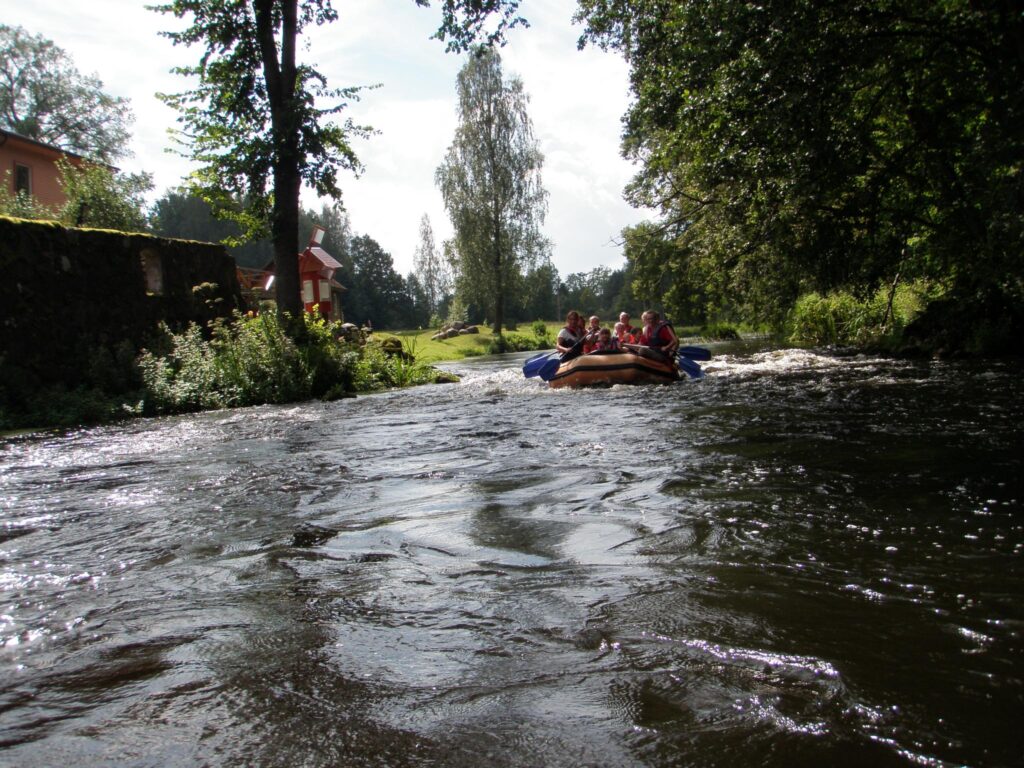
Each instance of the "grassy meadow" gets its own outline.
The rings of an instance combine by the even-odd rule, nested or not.
[[[374,337],[380,340],[390,337],[395,337],[401,340],[404,348],[415,357],[417,361],[427,364],[452,361],[468,357],[486,355],[495,337],[489,327],[479,326],[479,333],[462,335],[448,339],[435,341],[430,338],[437,333],[436,329],[424,329],[392,331],[374,331]],[[548,343],[541,348],[553,348],[555,338],[562,324],[555,322],[544,323],[548,331]],[[522,323],[516,331],[505,331],[506,337],[510,334],[536,338],[530,326]]]
[[[489,350],[494,339],[491,328],[480,325],[478,334],[469,334],[438,341],[430,340],[435,333],[435,329],[425,329],[374,332],[374,336],[380,341],[391,336],[400,339],[406,351],[413,355],[417,361],[427,364],[452,361],[464,358],[489,354]],[[544,323],[547,330],[547,338],[545,342],[538,341],[534,349],[553,349],[556,336],[563,326],[562,322],[548,321]],[[514,331],[506,331],[506,336],[524,337],[538,339],[531,324],[523,323]],[[695,325],[676,329],[681,338],[689,339],[700,338],[701,329]]]

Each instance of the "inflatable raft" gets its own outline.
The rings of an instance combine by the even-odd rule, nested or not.
[[[657,352],[644,350],[645,354],[636,354],[632,352],[598,352],[579,356],[561,364],[549,383],[551,388],[570,387],[609,386],[616,384],[665,384],[679,380],[679,371],[673,362]]]

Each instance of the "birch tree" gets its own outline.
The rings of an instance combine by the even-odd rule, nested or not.
[[[545,246],[539,230],[547,212],[547,195],[541,179],[543,156],[537,145],[527,110],[528,98],[519,77],[504,78],[499,54],[492,49],[478,48],[473,50],[458,76],[458,125],[452,142],[435,176],[455,232],[452,243],[458,266],[458,290],[468,300],[487,306],[493,313],[493,332],[500,336],[508,302],[526,270]]]
[[[420,225],[420,241],[414,256],[414,273],[425,295],[430,315],[438,313],[447,296],[452,292],[453,278],[451,268],[443,258],[436,245],[433,232],[428,215],[424,213]]]

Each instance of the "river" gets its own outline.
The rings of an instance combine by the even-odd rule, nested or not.
[[[14,766],[954,766],[1010,766],[1024,763],[1024,519],[1021,514],[1024,396],[1020,363],[908,361],[718,344],[705,379],[664,386],[555,392],[519,373],[525,354],[453,363],[463,382],[324,403],[223,411],[5,439],[0,447],[0,764]]]

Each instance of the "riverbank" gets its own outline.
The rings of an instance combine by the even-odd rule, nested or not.
[[[411,329],[375,332],[373,336],[378,339],[397,338],[402,342],[404,348],[420,362],[427,364],[457,361],[466,358],[492,354],[497,340],[491,328],[480,325],[476,333],[460,335],[438,340],[431,338],[437,333],[437,329]],[[521,350],[553,348],[554,341],[561,323],[544,322],[544,335],[538,336],[532,325],[524,325],[514,330],[508,330],[503,334],[507,340],[520,341]]]
[[[254,317],[242,316],[216,324],[210,334],[194,325],[177,335],[166,331],[147,348],[138,352],[128,348],[96,349],[78,387],[50,386],[29,379],[0,381],[0,436],[25,431],[103,424],[140,416],[153,416],[259,405],[333,399],[433,383],[451,383],[452,375],[433,366],[505,351],[551,350],[562,323],[539,321],[505,331],[500,342],[489,327],[479,326],[478,332],[436,340],[434,328],[372,333],[364,345],[344,341],[340,328],[321,319],[307,318],[304,336],[297,341],[281,327],[273,313]],[[679,328],[681,338],[696,338],[697,328]]]
[[[313,400],[331,400],[389,389],[453,381],[452,374],[432,367],[431,360],[457,359],[476,350],[467,345],[458,353],[452,344],[434,350],[431,358],[421,359],[417,354],[418,338],[376,333],[367,339],[351,339],[340,325],[308,316],[302,329],[286,330],[274,313],[255,316],[236,315],[230,322],[220,322],[205,330],[194,324],[177,334],[165,328],[139,350],[120,344],[115,350],[93,349],[76,387],[44,382],[30,375],[0,378],[0,432],[103,424],[139,416],[151,416]]]

